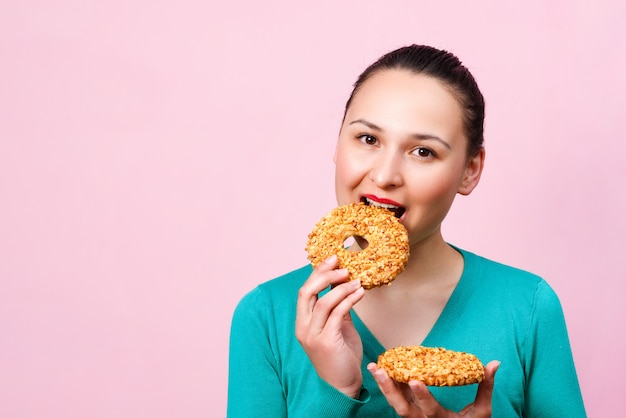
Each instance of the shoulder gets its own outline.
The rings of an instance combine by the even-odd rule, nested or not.
[[[255,353],[263,357],[277,368],[285,357],[285,353],[297,353],[301,354],[298,348],[299,344],[294,337],[297,299],[297,292],[303,282],[308,278],[310,267],[303,267],[259,285],[253,289],[240,300],[233,313],[230,332],[230,352],[234,359],[243,356],[250,357],[250,347],[254,347]]]
[[[537,302],[553,304],[559,304],[557,295],[548,283],[544,278],[536,274],[523,269],[498,262],[462,249],[458,249],[461,253],[465,260],[467,272],[475,277],[478,285],[485,291],[489,293],[497,293],[501,296],[509,295],[513,298],[518,299],[524,296],[529,299],[534,303]]]
[[[493,275],[505,279],[522,280],[535,283],[542,281],[542,278],[534,273],[487,258],[466,250],[457,248],[458,251],[462,254],[467,265],[478,269],[483,274]]]
[[[308,278],[312,272],[312,266],[309,264],[285,274],[268,281],[258,286],[258,288],[264,291],[274,293],[285,293],[283,292],[291,293],[298,290]]]
[[[265,282],[259,285],[246,294],[239,302],[235,313],[248,310],[257,310],[264,306],[271,305],[275,308],[287,305],[295,305],[298,291],[302,285],[308,278],[312,272],[312,265],[307,265]]]

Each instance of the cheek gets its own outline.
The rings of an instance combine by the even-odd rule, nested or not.
[[[353,201],[352,191],[359,185],[363,178],[363,164],[358,158],[350,157],[350,153],[346,153],[340,151],[336,153],[335,160],[335,187],[336,197],[339,204],[346,204]]]
[[[424,204],[442,207],[449,206],[456,196],[459,185],[459,176],[453,175],[448,171],[444,171],[440,173],[433,172],[428,175],[419,177],[419,182],[411,186],[416,200],[420,201]]]
[[[335,156],[335,177],[338,186],[342,184],[348,185],[356,181],[359,176],[362,166],[356,158],[350,158],[350,154],[339,150]]]

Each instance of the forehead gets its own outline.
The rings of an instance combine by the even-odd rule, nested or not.
[[[377,72],[368,78],[355,93],[346,114],[346,119],[366,118],[374,123],[387,124],[412,130],[428,128],[444,131],[450,135],[458,130],[462,131],[463,125],[463,115],[460,103],[451,91],[442,81],[427,75],[413,73],[407,70],[395,69]]]

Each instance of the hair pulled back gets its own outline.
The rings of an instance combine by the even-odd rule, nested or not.
[[[428,46],[415,44],[397,49],[384,55],[366,69],[358,78],[354,85],[353,90],[346,104],[345,112],[347,112],[353,98],[362,85],[366,81],[373,75],[384,70],[401,69],[435,78],[444,83],[451,91],[457,99],[463,110],[465,131],[468,141],[468,155],[472,157],[477,155],[483,147],[484,137],[484,129],[485,105],[483,96],[474,78],[470,72],[455,55],[447,51]]]

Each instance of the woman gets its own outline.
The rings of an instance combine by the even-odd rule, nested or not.
[[[339,205],[362,201],[370,205],[390,205],[408,231],[411,249],[408,264],[392,285],[365,291],[357,281],[348,281],[346,270],[338,268],[335,255],[313,270],[310,265],[261,285],[244,297],[234,313],[231,333],[228,414],[232,417],[421,417],[460,416],[483,417],[585,417],[585,413],[559,299],[545,281],[535,275],[490,261],[449,244],[442,238],[441,225],[457,194],[469,195],[479,182],[484,163],[483,132],[484,100],[472,76],[454,55],[431,47],[414,45],[389,52],[361,74],[348,101],[335,151],[337,201]],[[400,345],[426,345],[471,352],[487,363],[485,380],[479,385],[429,389],[416,380],[404,385],[394,382],[374,362],[385,349]],[[352,249],[358,251],[364,243],[356,240]]]

